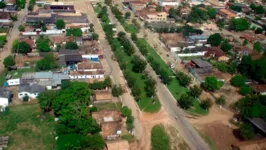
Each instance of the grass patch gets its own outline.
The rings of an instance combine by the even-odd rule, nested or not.
[[[138,33],[139,32],[137,28],[136,29],[135,25],[127,23],[126,21],[123,25],[122,23],[122,25],[124,28],[126,32],[131,33]]]
[[[135,141],[135,136],[130,134],[125,134],[124,136],[123,134],[121,138],[124,140],[128,140],[126,141],[131,142]]]
[[[115,110],[120,111],[122,107],[121,103],[117,102],[117,103],[108,102],[106,103],[102,103],[94,104],[94,105],[97,109],[97,110],[101,111],[99,110]]]
[[[151,140],[152,150],[170,150],[171,148],[170,140],[169,136],[166,131],[163,125],[156,125],[152,128],[151,133]]]
[[[2,73],[0,75],[0,86],[3,86],[5,82],[6,78],[7,70],[5,68]]]
[[[207,136],[197,129],[196,129],[199,134],[208,145],[211,150],[218,150],[216,143],[211,139]]]
[[[13,70],[9,72],[8,71],[8,75],[11,75],[13,79],[16,78],[21,78],[22,74],[22,73],[31,72],[35,72],[35,68],[25,68],[23,69]]]
[[[5,28],[0,28],[0,33],[6,33],[10,30],[9,29]]]
[[[27,150],[34,149],[38,149],[47,150],[54,149],[54,137],[52,133],[54,132],[54,124],[52,116],[45,116],[45,119],[42,120],[36,117],[42,114],[38,104],[32,104],[30,105],[19,105],[10,107],[8,111],[4,113],[0,113],[0,135],[9,136],[9,140],[8,149],[23,149]]]
[[[148,57],[152,57],[153,59],[157,61],[158,64],[160,64],[160,67],[165,68],[168,73],[172,76],[176,76],[175,75],[172,71],[168,66],[161,58],[156,52],[149,44],[145,39],[141,38],[139,38],[137,42],[141,45],[146,45],[148,52]],[[177,101],[181,98],[179,97],[186,92],[187,92],[187,88],[181,86],[177,79],[174,79],[167,85],[166,86],[171,93]],[[199,102],[195,99],[193,103],[194,105],[189,111],[189,112],[198,114],[203,115],[205,115],[209,112],[207,111],[206,111],[200,107]]]

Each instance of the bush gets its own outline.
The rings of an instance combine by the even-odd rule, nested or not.
[[[245,79],[240,75],[237,75],[233,76],[230,82],[232,83],[230,84],[236,87],[240,87],[244,85],[245,83]]]
[[[65,24],[64,20],[60,19],[56,20],[56,21],[55,25],[56,23],[56,28],[59,29],[64,29],[65,28]]]
[[[183,94],[180,98],[178,102],[181,108],[184,109],[189,109],[193,104],[193,99],[194,101],[193,97],[190,96],[186,94]]]
[[[24,26],[20,25],[18,28],[19,31],[24,31],[25,30]]]
[[[29,96],[25,95],[27,96],[24,96],[22,100],[24,101],[22,102],[28,102],[29,100]]]
[[[180,71],[179,70],[176,74],[176,76],[180,83],[184,86],[188,86],[191,82],[191,78],[187,75],[184,73]]]
[[[216,99],[216,102],[215,100],[216,104],[221,105],[222,105],[222,106],[226,104],[226,101],[224,97],[222,95],[220,98]]]
[[[156,125],[152,128],[151,135],[151,140],[152,150],[169,150],[171,149],[169,137],[164,128],[162,125]]]
[[[44,71],[54,69],[57,67],[56,63],[54,59],[53,55],[46,55],[46,56],[42,58],[42,59],[37,62],[36,66],[36,70],[39,71]]]
[[[199,97],[201,95],[202,91],[202,90],[199,86],[195,85],[192,87],[190,87],[190,95],[194,97]]]
[[[72,50],[77,49],[78,49],[78,46],[76,42],[68,41],[70,42],[66,42],[65,48],[68,49],[74,49]]]
[[[117,86],[118,85],[114,85],[112,88],[112,94],[114,97],[118,97],[123,94],[123,91],[121,85]]]
[[[206,76],[205,81],[202,85],[206,90],[210,91],[214,91],[219,89],[223,86],[223,82],[221,81],[219,81],[215,78],[217,77],[211,76],[208,77],[207,78]]]
[[[131,108],[130,110],[127,106],[123,106],[121,112],[122,116],[125,117],[133,115],[132,114]]]
[[[79,28],[70,28],[72,29],[67,29],[66,32],[67,32],[66,35],[69,36],[81,37],[82,35],[82,30]]]
[[[7,56],[4,60],[3,64],[5,65],[5,68],[9,69],[10,67],[15,65],[15,61],[13,57],[14,56],[9,56],[11,55]]]
[[[254,128],[252,127],[253,126],[247,123],[244,123],[244,124],[240,126],[240,134],[243,139],[248,140],[252,139],[254,137],[255,133]]]
[[[246,95],[252,93],[253,90],[252,89],[250,86],[245,85],[241,87],[240,90],[240,94],[242,95]]]
[[[212,105],[213,104],[211,100],[210,99],[206,99],[206,100],[201,101],[200,106],[204,109],[208,110]]]
[[[49,52],[51,50],[50,47],[50,40],[47,38],[40,37],[36,42],[37,44],[37,49],[42,52]]]

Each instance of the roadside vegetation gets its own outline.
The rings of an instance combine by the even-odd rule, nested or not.
[[[151,142],[152,150],[170,150],[171,148],[170,140],[168,135],[163,125],[156,125],[152,128],[151,135]]]

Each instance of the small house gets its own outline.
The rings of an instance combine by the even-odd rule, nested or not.
[[[36,99],[37,97],[41,92],[45,91],[45,88],[46,87],[35,84],[30,84],[28,85],[20,85],[19,87],[18,94],[18,98],[22,100],[23,100],[23,98],[27,96],[29,97],[29,102],[30,100],[31,99]]]
[[[9,91],[5,88],[0,88],[0,112],[6,111],[5,110],[9,103],[11,99],[11,92]]]
[[[77,66],[77,70],[80,71],[98,71],[103,70],[103,68],[100,62],[99,63],[97,62],[80,62],[82,63],[78,63]]]
[[[106,90],[97,90],[95,91],[94,92],[94,103],[98,103],[111,102],[112,100],[112,95],[110,91]]]
[[[207,49],[207,53],[206,51],[205,57],[212,58],[214,58],[219,61],[226,61],[226,63],[229,59],[229,57],[218,47],[210,47],[208,48]]]
[[[256,94],[262,95],[266,95],[266,84],[252,84],[254,85],[250,85],[253,90]]]

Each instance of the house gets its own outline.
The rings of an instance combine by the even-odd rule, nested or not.
[[[86,61],[88,62],[83,62],[79,63],[75,66],[77,66],[77,71],[101,71],[99,70],[103,71],[103,68],[100,62],[99,63],[95,62],[95,63],[90,62]]]
[[[233,18],[237,18],[237,13],[228,9],[227,9],[223,8],[225,9],[220,9],[218,13],[223,17],[227,19]]]
[[[248,41],[248,42],[252,42],[256,39],[255,38],[254,34],[249,32],[247,34],[246,32],[244,33],[240,36],[240,38]]]
[[[69,76],[70,79],[78,79],[76,80],[81,79],[95,79],[104,78],[104,72],[102,71],[70,71]]]
[[[131,1],[133,2],[129,2],[129,7],[135,14],[138,10],[139,11],[145,8],[146,6],[146,4],[140,1]]]
[[[52,12],[65,12],[74,13],[76,12],[74,8],[74,5],[72,4],[68,4],[61,2],[52,2],[49,7]]]
[[[60,86],[64,80],[69,80],[69,76],[66,74],[61,73],[45,72],[36,72],[34,73],[23,73],[21,79],[21,83],[22,85],[35,83],[39,85],[44,86],[49,90],[53,88],[57,88],[60,87]]]
[[[206,43],[208,38],[207,36],[203,35],[190,35],[192,36],[188,36],[187,39],[188,41],[196,43]]]
[[[250,57],[254,60],[259,59],[263,56],[261,54],[254,50],[252,50],[245,46],[241,45],[234,45],[233,50],[234,51],[236,52],[237,57],[241,60],[243,56],[248,56],[246,55],[252,56]]]
[[[145,21],[150,22],[163,21],[167,21],[167,18],[168,14],[164,12],[159,12],[157,13],[151,13],[147,14],[143,17]]]
[[[8,105],[11,99],[11,92],[6,89],[8,88],[0,88],[0,112],[6,111],[5,110],[5,109]]]
[[[158,5],[163,6],[175,6],[176,7],[180,5],[180,2],[177,0],[158,0]]]
[[[117,140],[113,141],[107,141],[106,144],[107,150],[130,150],[130,148],[129,144],[127,140]]]
[[[256,130],[264,136],[266,136],[266,122],[261,118],[251,118],[253,119],[249,118],[246,118],[253,126]]]
[[[52,45],[54,46],[52,47],[56,48],[57,45],[61,45],[61,46],[65,44],[67,43],[65,42],[74,41],[75,39],[75,37],[71,36],[50,36],[50,40]]]
[[[100,48],[99,43],[96,41],[84,41],[83,44],[83,46],[81,46],[79,51],[82,56],[82,60],[83,59],[90,61],[98,62],[99,58],[102,57],[102,53],[103,53],[101,49]]]
[[[10,15],[10,13],[8,12],[0,12],[0,23],[11,23],[12,21]]]
[[[219,48],[221,47],[209,47],[208,49],[207,47],[207,52],[205,53],[205,57],[212,58],[214,58],[219,61],[228,61],[229,59],[229,57]]]
[[[105,140],[106,139],[109,140],[118,138],[121,135],[122,131],[122,121],[121,114],[119,111],[115,111],[103,110],[101,111],[92,113],[92,117],[96,120],[99,125],[100,123],[101,129],[101,134]]]
[[[42,86],[35,84],[30,84],[26,85],[20,85],[19,87],[18,94],[18,98],[22,100],[24,100],[22,99],[26,96],[28,96],[30,101],[30,99],[36,99],[39,94],[44,91],[45,91],[45,87],[43,86]]]
[[[94,103],[100,103],[111,102],[112,100],[112,95],[110,91],[106,90],[97,90],[95,91],[94,92]]]
[[[26,15],[26,19],[25,22],[29,24],[31,24],[37,22],[42,22],[46,24],[51,24],[55,23],[55,20],[56,22],[54,15],[49,12],[45,12],[41,13],[40,11],[40,13],[36,12],[29,12],[27,16]]]
[[[166,46],[171,52],[179,52],[183,49],[180,47],[180,43],[185,42],[185,40],[181,34],[171,33],[165,33],[167,34],[162,34],[160,35],[160,39]]]
[[[265,95],[266,95],[266,84],[253,84],[251,85],[250,85],[253,90],[256,94]]]
[[[80,54],[78,50],[71,50],[63,49],[59,51],[59,62],[58,62],[60,66],[64,67],[65,66],[76,64],[82,61],[82,55]]]
[[[72,27],[76,27],[80,26],[81,27],[88,26],[89,24],[88,18],[86,14],[77,12],[73,13],[66,12],[68,13],[57,13],[53,16],[57,19],[61,19],[65,21],[67,29],[68,28]]]

